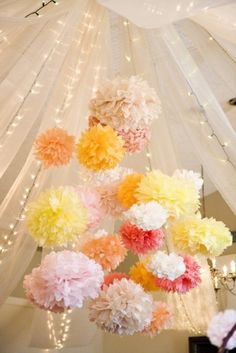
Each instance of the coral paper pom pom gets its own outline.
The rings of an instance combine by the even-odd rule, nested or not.
[[[111,273],[110,273],[104,277],[104,282],[102,286],[102,288],[105,286],[109,286],[111,284],[116,280],[120,281],[120,280],[124,278],[129,279],[129,276],[127,274],[118,272],[113,272]]]
[[[26,297],[36,305],[43,309],[55,312],[60,312],[70,308],[81,308],[85,299],[94,298],[98,295],[103,281],[103,272],[101,266],[88,258],[83,254],[70,251],[63,251],[57,253],[53,252],[46,256],[39,267],[35,268],[30,275],[26,275],[24,281],[23,285],[26,291]]]
[[[143,333],[148,336],[153,337],[162,331],[162,330],[170,328],[171,324],[172,313],[171,312],[167,304],[163,302],[155,302],[155,308],[152,315],[152,319],[150,324],[144,329]]]
[[[181,218],[171,226],[170,230],[174,244],[179,250],[193,254],[202,253],[209,256],[219,256],[227,247],[232,245],[232,236],[230,230],[225,226],[223,222],[217,221],[213,218],[204,218],[202,219],[194,214],[193,216]]]
[[[48,130],[37,138],[35,142],[35,154],[37,159],[42,162],[43,166],[47,168],[51,166],[60,166],[68,164],[71,158],[72,158],[72,154],[74,150],[75,144],[75,138],[67,133],[66,131],[60,128],[53,128]]]
[[[89,314],[90,320],[103,330],[121,335],[131,335],[137,332],[141,332],[151,322],[153,307],[153,302],[152,298],[149,294],[145,293],[141,286],[137,285],[133,281],[122,278],[124,279],[114,281],[113,284],[104,287],[99,296],[90,303],[89,310]]]
[[[191,257],[187,255],[183,256],[186,269],[184,273],[173,281],[169,279],[163,278],[156,278],[156,282],[157,286],[166,291],[171,292],[185,293],[199,285],[201,281],[200,274],[200,267],[196,261]]]
[[[168,212],[170,216],[175,218],[180,216],[184,214],[193,214],[198,210],[199,206],[199,193],[195,186],[194,181],[185,179],[172,176],[172,177],[164,174],[156,170],[148,173],[140,182],[136,192],[136,197],[139,202],[144,202],[155,201],[161,204]]]
[[[118,135],[121,136],[124,141],[124,148],[126,152],[131,154],[133,153],[142,151],[147,145],[150,139],[150,132],[148,128],[141,128],[143,129],[139,129],[131,130],[133,129],[127,130],[122,129],[118,131]]]
[[[111,169],[117,166],[121,161],[124,156],[123,141],[117,134],[109,125],[104,127],[99,124],[87,130],[82,134],[80,139],[76,147],[77,157],[80,163],[88,169],[96,171]]]
[[[150,251],[156,250],[162,246],[163,242],[164,235],[163,231],[159,229],[151,230],[144,230],[129,222],[126,222],[121,226],[120,231],[121,236],[124,243],[127,248],[137,254],[145,254]]]
[[[101,265],[104,270],[115,270],[118,266],[124,259],[127,253],[127,251],[121,241],[120,237],[116,235],[105,235],[100,238],[96,239],[89,240],[83,244],[80,250],[90,258],[94,260]]]
[[[39,198],[35,201],[29,204],[26,215],[28,228],[32,236],[40,246],[64,246],[77,237],[86,230],[88,222],[87,210],[83,207],[79,198],[74,189],[67,187],[60,187],[58,188],[52,188],[40,194]]]
[[[131,206],[137,202],[137,200],[135,194],[137,188],[143,177],[143,175],[141,174],[129,174],[131,175],[127,175],[121,183],[118,189],[117,197],[121,204],[126,208],[130,208]]]
[[[152,273],[148,271],[142,262],[139,262],[132,266],[129,272],[130,278],[132,280],[136,283],[141,285],[145,291],[155,291],[159,290],[156,283],[156,278]]]

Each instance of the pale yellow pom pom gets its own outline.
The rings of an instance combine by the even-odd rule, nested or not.
[[[187,213],[188,214],[192,214],[198,210],[199,206],[199,193],[194,184],[192,180],[181,179],[173,176],[171,177],[162,173],[156,170],[147,174],[140,182],[136,192],[136,197],[138,201],[142,202],[146,202],[155,201],[161,204],[168,212],[170,216],[175,218]]]
[[[78,161],[88,169],[90,170],[97,171],[115,168],[121,161],[124,156],[123,141],[111,127],[107,126],[102,126],[99,124],[87,130],[82,134],[80,139],[76,147]]]
[[[40,194],[39,198],[35,201],[29,204],[27,212],[27,222],[28,228],[32,236],[40,246],[64,246],[86,230],[88,219],[87,210],[82,205],[79,198],[74,190],[68,187],[60,187],[58,188],[52,188]]]
[[[213,218],[204,218],[202,219],[196,215],[185,218],[181,218],[170,227],[170,230],[174,244],[179,250],[192,254],[202,253],[203,254],[213,256],[219,256],[228,246],[232,245],[232,236],[229,230],[222,221],[217,221]]]

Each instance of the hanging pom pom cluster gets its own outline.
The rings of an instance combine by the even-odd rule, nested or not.
[[[178,169],[171,177],[158,170],[152,170],[145,174],[119,165],[125,156],[138,152],[142,152],[150,140],[151,125],[161,112],[161,104],[155,91],[141,77],[133,76],[128,79],[119,77],[111,81],[107,80],[100,86],[89,104],[90,115],[87,129],[75,137],[63,129],[53,128],[40,135],[35,142],[35,155],[45,168],[65,166],[74,158],[77,165],[81,181],[79,185],[54,187],[44,191],[28,205],[26,219],[29,232],[39,246],[47,247],[53,250],[42,261],[41,265],[25,277],[24,284],[26,295],[31,302],[42,309],[60,313],[66,310],[81,307],[88,301],[89,318],[102,330],[120,335],[131,335],[138,333],[152,337],[171,326],[172,313],[170,307],[164,302],[155,302],[152,292],[178,293],[184,294],[197,287],[201,282],[201,273],[199,265],[193,256],[199,254],[208,255],[220,255],[232,242],[231,234],[222,222],[201,217],[199,213],[200,201],[200,191],[203,181],[197,172]],[[125,259],[129,251],[139,256],[139,260],[131,266],[127,273],[120,272],[118,267]],[[119,225],[113,232],[102,230],[108,222],[119,220]],[[167,245],[169,240],[175,245],[171,253]]]

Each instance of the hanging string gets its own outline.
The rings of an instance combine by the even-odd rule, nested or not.
[[[41,16],[39,12],[42,9],[46,7],[51,3],[55,4],[56,5],[59,3],[55,0],[49,0],[48,2],[44,1],[42,1],[42,5],[34,11],[31,12],[24,17],[27,18],[33,15],[40,16]]]
[[[202,203],[202,213],[203,217],[206,217],[206,211],[205,196],[205,186],[203,181],[201,189]],[[202,165],[201,166],[201,177],[204,182],[204,169]]]

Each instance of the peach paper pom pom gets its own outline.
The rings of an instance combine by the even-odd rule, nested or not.
[[[104,282],[102,286],[102,290],[103,288],[103,286],[108,286],[112,284],[115,280],[120,280],[124,278],[129,279],[129,276],[127,274],[118,272],[112,272],[114,273],[110,273],[104,277]]]
[[[150,139],[150,133],[149,128],[141,128],[139,129],[134,129],[126,130],[124,129],[118,130],[118,135],[121,136],[124,141],[124,148],[126,152],[131,154],[133,153],[142,151],[147,145]]]
[[[100,196],[100,202],[101,208],[103,212],[104,213],[112,217],[120,217],[120,216],[124,210],[124,209],[119,201],[118,202],[117,196],[117,192],[119,183],[115,182],[112,183],[103,185],[102,185],[96,188],[97,191]]]
[[[126,208],[130,208],[133,204],[137,203],[137,200],[135,196],[136,190],[138,188],[139,184],[144,176],[141,174],[136,173],[134,174],[127,175],[121,183],[118,189],[117,197],[121,204]]]
[[[126,247],[130,250],[137,254],[145,254],[150,251],[159,249],[163,243],[164,234],[161,229],[149,230],[144,230],[129,222],[125,222],[120,229],[120,233],[123,241]]]
[[[199,285],[201,281],[200,274],[200,267],[196,261],[190,256],[186,255],[183,256],[183,257],[186,268],[185,273],[180,276],[174,280],[173,281],[169,279],[163,278],[156,278],[156,283],[158,287],[161,287],[159,288],[168,292],[172,292],[185,293]]]
[[[75,142],[75,138],[67,133],[66,131],[60,128],[53,128],[48,130],[39,136],[38,137],[35,142],[35,151],[36,159],[42,162],[43,166],[47,168],[51,166],[60,166],[68,164],[71,158],[72,158],[72,154],[74,150]]]
[[[170,328],[171,324],[172,313],[166,303],[162,302],[155,302],[155,310],[154,308],[152,319],[150,324],[144,329],[143,334],[148,335],[151,337],[153,337],[162,331],[162,330]]]
[[[104,270],[115,270],[118,266],[124,259],[127,253],[126,249],[122,243],[120,237],[116,235],[106,235],[97,239],[93,239],[89,240],[82,245],[80,251],[86,255],[91,259],[100,264]]]
[[[130,279],[131,279],[136,283],[141,285],[145,291],[158,291],[159,289],[156,284],[156,278],[152,273],[148,271],[142,262],[138,262],[133,266],[131,267],[129,273]]]

